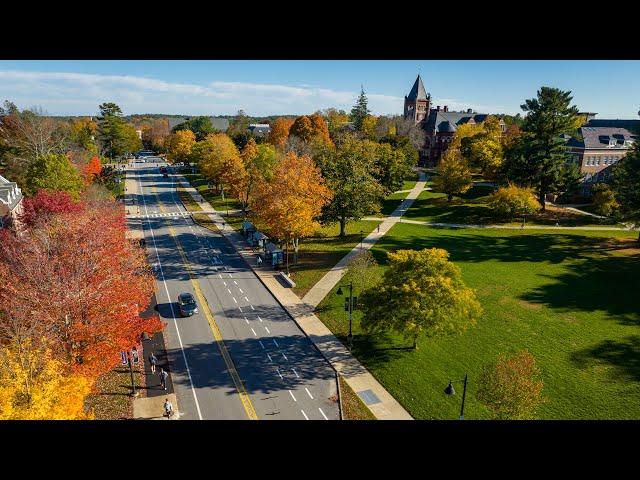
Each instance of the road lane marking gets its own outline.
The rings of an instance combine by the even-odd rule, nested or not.
[[[249,322],[247,318],[245,317],[243,317],[247,324],[249,324]]]
[[[305,390],[307,394],[308,394],[311,399],[313,399],[313,397],[309,390],[307,390],[309,389],[305,387]]]
[[[270,362],[273,363],[273,361],[270,355],[267,353],[267,357],[268,357]]]
[[[238,288],[240,292],[240,293],[244,293],[242,289],[238,287]]]
[[[267,327],[266,326],[264,327],[268,334],[270,334],[271,333]]]
[[[322,410],[323,409],[319,408],[318,409],[324,418],[325,420],[329,420],[325,414]]]
[[[263,350],[264,348],[265,350],[265,347],[261,341],[259,341],[259,343]]]
[[[231,273],[228,273],[229,277],[232,278],[233,278]]]
[[[228,293],[231,295],[232,295],[232,291],[231,293],[230,289],[227,288]]]
[[[281,379],[283,379],[283,377],[279,369],[280,368],[277,368],[277,372]]]
[[[252,331],[255,337],[256,336],[257,338],[257,334],[253,328],[251,328]]]
[[[275,347],[279,347],[279,346],[275,339],[272,339],[274,344],[277,346]]]
[[[292,390],[288,390],[288,391],[293,399],[293,400],[297,402],[296,398],[295,397],[291,391]]]
[[[223,283],[226,288],[227,284],[224,280],[223,282]],[[221,276],[220,278],[222,278]]]
[[[237,304],[238,303],[235,297],[232,297],[235,303]]]
[[[259,315],[258,317],[259,321],[262,322],[263,322],[263,321]]]
[[[249,300],[246,295],[245,297],[244,295],[244,299],[248,302],[249,302]]]
[[[240,312],[243,313],[242,308],[243,307],[238,307]]]
[[[208,305],[206,298],[201,290],[199,282],[183,249],[180,240],[172,226],[168,225],[168,229],[173,238],[179,253],[188,272],[193,287],[199,302],[206,317],[220,351],[237,390],[244,409],[249,419],[254,420],[259,419],[254,407],[232,359],[228,351],[221,333],[218,326]],[[158,200],[160,200],[156,191],[155,195]],[[162,210],[162,205],[159,206]]]
[[[300,378],[298,374],[295,369],[296,368],[292,368],[292,370],[294,373],[296,377],[296,378]]]
[[[281,352],[282,355],[285,359],[286,360],[288,361],[288,359],[284,353],[285,352]]]
[[[238,285],[237,281],[234,280],[234,284],[237,285]]]
[[[253,306],[254,305],[250,305],[250,308],[253,310],[255,310]]]
[[[305,410],[301,410],[302,413],[306,420],[310,420],[309,419],[304,411]]]

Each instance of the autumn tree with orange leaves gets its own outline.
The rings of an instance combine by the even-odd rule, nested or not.
[[[35,343],[36,348],[50,347],[55,358],[65,364],[73,373],[93,379],[111,370],[118,364],[120,351],[129,349],[138,343],[142,332],[152,333],[161,329],[162,325],[158,317],[141,318],[138,313],[147,309],[154,291],[154,280],[143,251],[138,244],[125,239],[125,219],[123,209],[112,200],[89,204],[81,212],[63,213],[53,216],[45,223],[28,230],[22,236],[15,236],[5,231],[0,232],[0,343],[18,342],[30,339],[35,342],[45,339],[47,344]]]
[[[280,150],[284,149],[287,140],[289,136],[290,130],[295,120],[289,118],[281,117],[275,120],[271,125],[271,129],[269,135],[268,133],[267,142],[273,145]]]
[[[99,156],[93,156],[89,162],[83,167],[83,172],[85,181],[88,185],[93,183],[94,179],[101,174],[102,170],[102,165]]]
[[[332,199],[332,193],[327,187],[319,169],[311,158],[307,156],[299,156],[294,153],[289,153],[276,166],[273,178],[269,181],[261,180],[256,184],[254,201],[252,207],[255,222],[259,229],[274,237],[284,241],[287,249],[290,242],[293,246],[295,254],[294,259],[297,263],[297,257],[300,239],[312,235],[320,226],[317,220],[321,213],[322,207]]]

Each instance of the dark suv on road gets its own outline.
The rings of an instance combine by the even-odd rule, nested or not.
[[[178,296],[178,301],[180,313],[183,317],[191,316],[198,313],[198,310],[196,302],[192,294],[190,293],[183,293]]]

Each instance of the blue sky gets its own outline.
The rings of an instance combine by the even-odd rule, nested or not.
[[[552,86],[572,91],[575,104],[583,111],[598,112],[598,118],[637,118],[640,107],[640,61],[421,61],[265,61],[0,61],[0,101],[11,100],[21,108],[39,106],[51,115],[96,115],[98,104],[107,101],[117,102],[125,113],[157,113],[203,115],[231,115],[241,108],[251,115],[304,114],[330,107],[351,110],[362,84],[369,99],[370,108],[374,114],[402,114],[404,96],[408,93],[418,72],[422,75],[426,89],[432,96],[434,105],[448,105],[451,110],[471,108],[484,113],[517,113],[525,99],[533,97],[540,86]]]

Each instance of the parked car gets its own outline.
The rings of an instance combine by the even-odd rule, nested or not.
[[[180,313],[184,317],[191,316],[198,313],[197,303],[191,293],[181,293],[178,297],[178,301]]]

